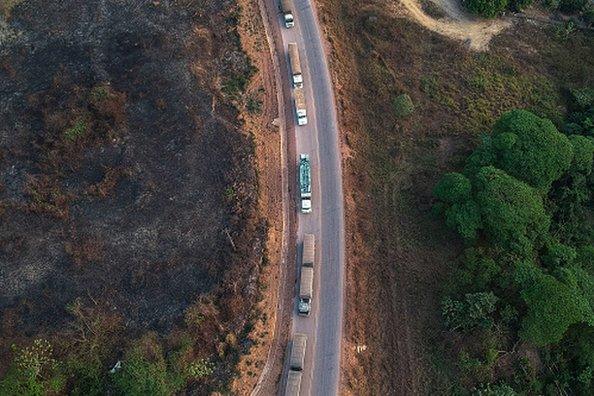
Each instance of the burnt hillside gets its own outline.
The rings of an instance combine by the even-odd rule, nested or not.
[[[97,317],[108,315],[117,323],[113,344],[106,349],[104,365],[113,364],[133,341],[150,331],[167,340],[164,351],[176,345],[169,335],[187,331],[183,318],[189,307],[204,309],[206,299],[215,302],[202,317],[212,321],[209,340],[193,339],[202,356],[220,349],[217,338],[242,332],[256,294],[253,282],[262,253],[261,222],[255,216],[256,176],[251,164],[252,140],[242,132],[231,99],[240,92],[252,69],[240,47],[235,30],[234,1],[207,1],[27,0],[5,9],[0,25],[0,263],[1,351],[4,369],[10,365],[10,344],[24,345],[41,335],[54,343],[56,357],[66,359],[69,346],[60,335],[76,321],[72,306],[83,307]],[[233,354],[218,353],[213,358],[224,379]]]

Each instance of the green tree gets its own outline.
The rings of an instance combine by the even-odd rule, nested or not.
[[[570,326],[579,323],[594,324],[594,314],[590,305],[582,293],[576,285],[569,285],[556,279],[552,276],[540,272],[523,288],[521,295],[527,306],[527,312],[522,321],[520,335],[523,339],[531,342],[538,346],[545,346],[559,342]]]
[[[168,365],[159,342],[155,334],[149,333],[129,351],[126,357],[122,363],[122,368],[113,375],[113,382],[118,394],[130,396],[152,395],[159,396],[171,395],[182,389],[186,382],[183,374]]]
[[[572,173],[580,173],[584,175],[591,175],[594,158],[594,143],[592,139],[581,135],[573,135],[568,137],[572,145],[574,154],[570,169]]]
[[[493,147],[496,153],[495,166],[505,171],[509,174],[525,182],[543,192],[547,192],[554,181],[558,179],[569,169],[573,155],[572,145],[567,137],[558,131],[550,120],[541,118],[527,111],[521,110],[513,110],[503,115],[495,124],[493,130]]]
[[[477,238],[478,230],[482,227],[480,210],[476,203],[472,200],[468,200],[461,203],[455,203],[445,211],[446,224],[451,228],[457,231],[460,236],[467,240],[471,241]]]
[[[577,256],[576,250],[572,247],[564,244],[554,240],[547,243],[546,251],[542,257],[542,263],[552,270],[572,265]]]
[[[451,204],[458,202],[463,202],[470,199],[471,187],[471,182],[467,177],[459,173],[453,172],[451,173],[447,173],[443,176],[435,187],[433,193],[436,198],[444,202]]]
[[[467,248],[460,259],[460,266],[456,271],[453,280],[456,285],[455,290],[475,292],[489,289],[494,282],[500,278],[501,272],[501,268],[493,258],[489,257],[483,249],[479,248]]]
[[[533,188],[502,171],[493,167],[484,167],[478,173],[476,179],[476,201],[480,210],[484,231],[492,242],[506,251],[514,252],[526,255],[530,253],[535,243],[539,243],[546,235],[551,222],[544,209],[542,199]]]
[[[496,160],[495,150],[493,146],[493,142],[490,135],[483,135],[481,138],[481,143],[470,155],[467,159],[464,170],[464,174],[471,179],[475,177],[479,170],[483,167],[493,165]]]
[[[498,298],[491,292],[480,292],[478,293],[471,293],[465,294],[463,301],[456,300],[446,297],[442,302],[442,314],[447,326],[452,330],[457,330],[468,331],[478,327],[485,328],[491,327],[493,323],[492,314],[495,310]]]
[[[4,377],[0,382],[0,394],[10,396],[19,396],[23,395],[30,396],[44,395],[51,392],[57,393],[63,390],[65,384],[65,380],[58,367],[58,363],[53,357],[53,349],[49,341],[41,339],[36,339],[30,346],[20,349],[13,345],[14,355],[14,360],[8,371]]]
[[[472,13],[480,16],[486,18],[493,18],[501,14],[507,7],[509,3],[509,0],[464,0],[463,3],[466,8]]]

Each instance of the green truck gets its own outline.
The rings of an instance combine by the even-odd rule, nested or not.
[[[299,180],[300,190],[301,208],[301,212],[306,214],[311,213],[312,209],[312,205],[311,198],[312,200],[311,179],[311,165],[309,157],[307,154],[300,154],[299,169]]]

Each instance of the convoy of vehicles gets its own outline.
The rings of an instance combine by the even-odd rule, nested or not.
[[[311,179],[311,165],[309,157],[307,154],[300,154],[299,169],[299,185],[301,205],[301,212],[305,214],[311,213],[312,209],[312,205],[311,198],[312,200]]]
[[[313,293],[314,264],[315,256],[315,236],[311,234],[305,234],[303,244],[302,259],[299,294],[298,310],[298,314],[302,316],[310,316]]]
[[[310,316],[312,305],[314,279],[315,243],[315,236],[311,234],[304,234],[299,287],[298,312],[299,316]],[[297,43],[289,43],[288,52],[292,87],[293,85],[294,104],[297,121],[297,125],[302,126],[308,123],[305,95],[303,88],[304,84],[299,49]],[[286,383],[285,396],[299,396],[301,386],[307,342],[307,336],[297,332],[293,338],[289,360],[289,369]],[[299,175],[300,209],[303,214],[311,213],[312,207],[311,163],[308,154],[300,154],[298,169]],[[284,22],[286,28],[291,28],[295,26],[294,6],[293,0],[279,0]]]
[[[295,88],[303,88],[303,77],[301,67],[299,51],[297,43],[289,43],[288,45],[289,63],[291,70],[292,81]]]
[[[283,14],[285,27],[290,28],[294,27],[295,23],[293,12],[294,8],[294,5],[293,0],[281,0],[280,3],[281,10]]]

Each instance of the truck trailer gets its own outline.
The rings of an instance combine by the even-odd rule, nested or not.
[[[290,28],[294,27],[295,23],[293,11],[294,9],[294,5],[293,0],[280,0],[280,5],[284,20],[285,26],[286,28]]]
[[[293,339],[290,357],[289,364],[290,370],[295,371],[302,371],[303,369],[305,358],[307,339],[306,334],[296,333]]]
[[[301,67],[299,51],[297,43],[288,43],[288,50],[293,86],[296,88],[303,88],[303,77]]]
[[[307,125],[308,122],[306,105],[305,96],[304,92],[302,88],[296,88],[294,91],[295,109],[297,118],[297,122],[299,126]]]
[[[304,236],[302,252],[302,266],[312,267],[314,266],[315,254],[315,236],[312,234],[305,234]]]
[[[299,371],[289,370],[287,380],[286,387],[285,396],[299,396],[300,389],[302,378],[302,373]]]
[[[308,154],[300,154],[299,169],[299,184],[301,204],[301,212],[305,214],[311,213],[312,209],[312,205],[311,198],[312,200],[311,179],[311,165]]]

